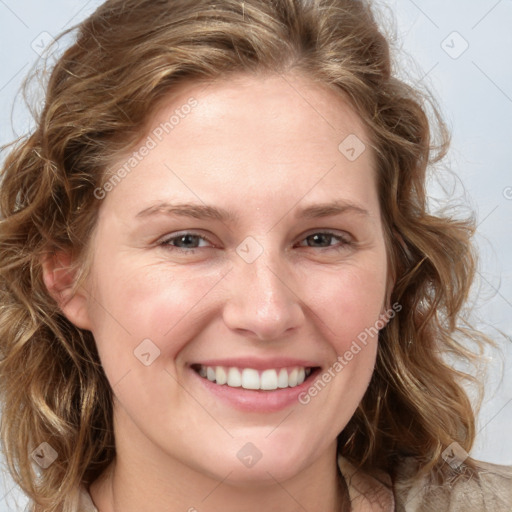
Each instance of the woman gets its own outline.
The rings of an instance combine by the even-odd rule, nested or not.
[[[475,437],[475,416],[461,381],[472,379],[442,362],[445,351],[471,362],[477,357],[459,342],[461,333],[483,346],[488,341],[478,332],[461,328],[458,319],[473,277],[472,222],[431,215],[426,210],[425,168],[445,155],[449,135],[435,109],[440,141],[435,147],[422,96],[392,76],[388,46],[367,3],[356,1],[191,1],[109,0],[80,26],[76,43],[60,58],[50,78],[45,105],[34,133],[19,143],[5,161],[1,194],[1,391],[3,402],[2,438],[11,473],[31,500],[32,511],[75,511],[352,510],[356,511],[511,510],[511,469],[474,461],[467,455]]]

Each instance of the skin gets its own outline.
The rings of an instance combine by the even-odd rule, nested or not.
[[[114,410],[117,459],[91,487],[91,495],[100,512],[207,511],[285,511],[339,509],[343,496],[337,485],[336,438],[353,415],[370,381],[376,357],[376,336],[306,406],[298,403],[276,412],[242,412],[208,393],[188,368],[191,362],[224,357],[301,357],[328,369],[365,328],[372,327],[387,309],[387,258],[376,184],[374,159],[362,122],[339,93],[299,75],[239,76],[228,81],[184,85],[158,107],[142,140],[193,96],[198,105],[102,200],[93,239],[93,260],[87,283],[74,296],[66,296],[73,278],[50,262],[45,267],[45,281],[51,292],[61,300],[63,312],[78,326],[93,332],[104,368],[115,395]],[[137,213],[161,202],[213,205],[231,210],[239,217],[235,223],[164,214],[137,217]],[[335,200],[356,204],[368,214],[347,211],[341,215],[299,220],[295,215],[304,207]],[[337,149],[349,134],[355,134],[368,148],[353,162]],[[134,350],[148,337],[160,349],[160,355],[147,367],[134,356]],[[249,236],[259,243],[263,252],[250,264],[237,254],[236,248]],[[237,458],[238,451],[249,441],[263,454],[260,460],[249,469]],[[205,237],[184,242],[177,235],[185,230]],[[335,236],[310,237],[330,229]]]

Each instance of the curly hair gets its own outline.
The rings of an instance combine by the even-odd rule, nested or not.
[[[108,0],[78,27],[75,42],[57,59],[47,84],[45,101],[33,132],[13,143],[3,165],[0,198],[0,392],[2,403],[1,438],[10,473],[38,510],[70,512],[80,484],[91,484],[115,457],[111,388],[102,368],[91,332],[75,327],[63,314],[42,282],[42,260],[60,250],[71,251],[78,275],[75,291],[88,273],[91,235],[97,219],[99,200],[93,191],[104,184],[110,162],[136,143],[157,102],[170,94],[178,84],[224,78],[232,73],[284,73],[292,70],[344,93],[366,126],[377,161],[379,198],[384,224],[390,271],[395,283],[389,297],[403,308],[380,332],[376,365],[372,380],[358,409],[338,439],[338,451],[359,467],[392,470],[398,456],[415,456],[430,473],[443,466],[442,451],[455,440],[468,452],[475,438],[475,413],[462,383],[472,375],[455,370],[444,358],[446,352],[470,362],[478,358],[460,338],[471,339],[478,348],[491,341],[465,323],[462,313],[475,273],[476,257],[470,240],[475,230],[474,218],[458,219],[429,213],[425,185],[427,170],[446,155],[450,136],[433,98],[394,76],[389,41],[380,28],[373,8],[368,2],[349,0]],[[52,465],[36,476],[29,454],[43,442],[48,442],[59,455]]]

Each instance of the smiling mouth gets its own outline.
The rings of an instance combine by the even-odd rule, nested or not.
[[[212,382],[218,385],[251,390],[260,390],[269,391],[288,388],[293,388],[302,384],[318,367],[305,367],[297,366],[282,368],[259,370],[251,368],[244,368],[220,366],[206,366],[194,363],[191,367],[199,376]]]

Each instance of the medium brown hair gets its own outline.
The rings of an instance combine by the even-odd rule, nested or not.
[[[26,494],[45,511],[72,511],[78,485],[92,483],[115,457],[111,389],[101,366],[91,332],[79,329],[65,318],[43,284],[41,262],[44,255],[61,250],[71,251],[76,260],[77,288],[87,272],[86,257],[99,206],[94,190],[105,182],[106,170],[115,157],[136,142],[157,102],[171,93],[178,84],[223,78],[232,73],[299,73],[342,92],[365,123],[377,161],[379,199],[384,222],[391,272],[395,280],[390,302],[400,304],[402,309],[380,332],[376,366],[371,383],[354,416],[339,437],[339,451],[357,466],[391,471],[398,457],[408,455],[418,458],[426,472],[444,465],[440,453],[455,440],[468,452],[475,437],[474,412],[459,379],[471,377],[455,370],[442,359],[445,352],[470,361],[474,356],[460,341],[461,335],[483,344],[485,338],[468,327],[461,327],[460,316],[475,272],[475,258],[470,240],[475,228],[473,219],[461,220],[428,213],[425,183],[427,168],[445,157],[450,137],[432,98],[393,76],[389,42],[377,25],[375,13],[367,2],[350,0],[109,0],[79,26],[76,41],[59,59],[50,75],[43,111],[37,116],[35,131],[15,144],[4,163],[0,199],[0,392],[3,408],[1,434],[10,472]],[[29,453],[42,442],[47,442],[59,453],[56,461],[36,478]]]

